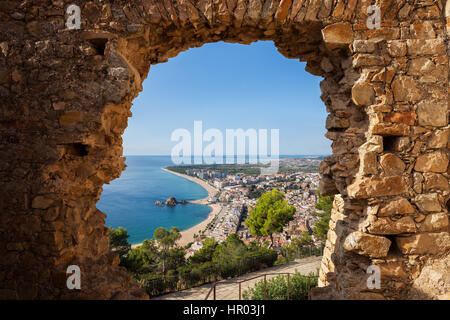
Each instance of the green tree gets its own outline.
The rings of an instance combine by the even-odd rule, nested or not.
[[[171,249],[181,237],[179,230],[175,227],[171,227],[170,231],[162,227],[160,227],[154,231],[154,237],[158,244],[161,250],[158,252],[160,256],[160,260],[162,261],[162,271],[164,275],[166,271],[167,260],[169,256],[169,249]]]
[[[293,243],[294,245],[295,246],[301,248],[313,245],[314,243],[314,242],[309,232],[305,231],[303,231],[299,238],[294,239]]]
[[[228,236],[227,239],[217,246],[214,252],[212,261],[217,267],[220,273],[223,278],[227,278],[235,276],[242,273],[244,268],[245,259],[247,255],[248,251],[247,247],[239,237],[237,234],[233,233]]]
[[[110,245],[112,248],[121,247],[127,247],[131,245],[128,242],[129,234],[128,236],[127,230],[122,227],[115,229],[111,227],[109,227],[109,233]]]
[[[329,227],[329,222],[331,218],[331,212],[333,204],[334,196],[321,196],[317,190],[318,200],[315,206],[316,210],[311,214],[318,217],[319,219],[315,224],[313,231],[314,236],[319,239],[323,242],[326,240]]]
[[[255,207],[251,210],[250,215],[245,221],[246,226],[250,229],[251,233],[256,236],[270,236],[271,242],[271,246],[273,246],[273,233],[277,233],[282,231],[284,226],[286,226],[290,220],[291,221],[296,210],[294,206],[290,206],[286,200],[283,193],[276,189],[273,189],[272,191],[264,193],[258,200]]]
[[[211,261],[215,250],[218,244],[215,240],[214,238],[206,238],[203,243],[203,244],[202,248],[194,253],[189,259],[190,262],[194,264],[199,264]]]
[[[166,262],[166,267],[169,273],[170,272],[176,272],[177,268],[184,266],[186,263],[185,255],[186,253],[184,249],[180,247],[174,247],[176,248],[172,248],[167,251]]]
[[[143,241],[142,245],[130,250],[127,255],[123,260],[121,264],[128,269],[127,270],[136,274],[145,273],[151,273],[155,271],[158,265],[159,253],[155,240],[149,240],[147,239]]]
[[[231,233],[227,238],[227,239],[217,246],[214,252],[213,257],[213,261],[219,264],[225,262],[230,262],[240,259],[244,257],[247,250],[246,246],[236,233]]]
[[[129,236],[127,232],[127,230],[122,227],[115,229],[111,227],[109,227],[109,234],[110,246],[113,250],[115,253],[119,254],[120,259],[122,263],[131,248],[131,244],[128,241]]]

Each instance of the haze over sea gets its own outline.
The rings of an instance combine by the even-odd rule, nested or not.
[[[155,201],[165,201],[168,197],[173,196],[178,200],[185,200],[190,201],[207,197],[208,193],[205,189],[196,183],[160,169],[174,164],[170,156],[126,156],[127,168],[118,179],[114,180],[108,185],[104,185],[101,198],[96,207],[107,215],[106,226],[116,228],[120,226],[126,228],[130,237],[128,241],[132,244],[140,243],[146,239],[151,239],[155,230],[159,227],[169,228],[174,226],[182,230],[188,229],[206,219],[211,210],[209,206],[191,203],[178,205],[174,207],[160,206],[154,204]],[[303,156],[280,156],[280,158],[295,157]]]

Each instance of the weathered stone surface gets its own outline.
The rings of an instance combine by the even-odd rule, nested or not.
[[[421,99],[422,97],[420,90],[415,81],[413,77],[400,75],[402,76],[396,76],[391,85],[395,101],[400,101],[398,102],[407,101],[416,101]]]
[[[348,128],[350,124],[348,119],[344,118],[337,117],[335,116],[329,115],[326,120],[326,127],[328,130],[333,129],[343,129]]]
[[[352,99],[355,104],[359,106],[367,106],[372,104],[374,100],[375,94],[375,92],[371,85],[364,83],[357,82],[352,88]]]
[[[432,22],[428,21],[416,21],[410,26],[411,34],[414,38],[421,39],[426,39],[435,38],[435,33],[432,24]]]
[[[429,153],[419,156],[416,161],[415,165],[414,170],[421,172],[434,172],[438,173],[447,171],[449,161],[448,157],[444,152],[440,151]]]
[[[322,177],[319,183],[319,189],[321,194],[326,195],[333,195],[337,193],[339,193],[337,189],[334,181],[328,176],[322,176]]]
[[[383,155],[380,159],[380,163],[386,176],[395,176],[402,175],[406,167],[405,163],[397,156],[393,154],[388,153]]]
[[[382,136],[372,136],[368,141],[363,144],[360,148],[361,151],[370,151],[374,152],[379,153],[383,151],[383,140]]]
[[[449,253],[441,259],[431,259],[425,264],[420,272],[420,275],[413,281],[412,290],[413,293],[412,298],[417,299],[433,299],[450,300],[450,272],[447,271],[450,269],[450,253]]]
[[[432,59],[423,57],[413,59],[410,63],[408,67],[408,74],[420,77],[419,81],[423,83],[432,83],[438,81],[444,81],[445,71],[444,72],[445,67],[440,64],[435,64]]]
[[[48,212],[43,216],[43,220],[48,222],[51,221],[55,221],[59,215],[60,211],[60,208],[58,207],[53,207],[46,211]]]
[[[423,194],[419,195],[415,198],[415,202],[421,212],[437,212],[441,210],[441,207],[438,196],[436,193],[432,193],[434,194]]]
[[[322,33],[323,39],[326,45],[331,49],[347,46],[353,42],[353,33],[351,24],[346,22],[338,23],[330,25],[322,29]]]
[[[378,124],[371,125],[370,128],[370,132],[375,135],[388,136],[406,136],[410,134],[410,127],[407,125],[400,123],[392,123],[394,124],[386,123],[376,123]]]
[[[387,261],[385,262],[374,262],[374,265],[376,265],[380,268],[380,272],[381,280],[394,279],[398,280],[399,279],[403,279],[407,277],[408,276],[405,270],[401,261]]]
[[[405,182],[402,177],[398,176],[392,176],[394,177],[378,178],[377,177],[371,178],[359,179],[351,185],[347,187],[347,191],[350,198],[364,198],[384,196],[390,196],[403,194],[407,191],[407,187]]]
[[[448,108],[446,102],[440,102],[436,101],[432,102],[426,101],[421,101],[417,106],[418,121],[419,125],[426,126],[445,126],[449,123],[447,121],[448,115],[448,111],[447,113]]]
[[[275,18],[280,19],[278,20],[284,21],[287,17],[289,13],[289,10],[291,6],[292,2],[292,0],[281,0],[279,7],[275,15]]]
[[[444,43],[443,39],[407,39],[407,48],[408,54],[413,56],[422,55],[431,55],[436,54],[441,55],[445,55],[446,53],[445,43]]]
[[[424,189],[426,192],[430,191],[439,190],[448,191],[450,182],[449,179],[440,174],[430,173],[424,173],[425,182],[424,183]]]
[[[383,66],[387,63],[386,62],[384,58],[378,55],[370,54],[357,54],[354,59],[353,62],[353,67],[356,68],[366,67],[377,66]]]
[[[414,205],[413,207],[408,200],[404,198],[399,198],[401,199],[391,201],[385,206],[381,208],[378,212],[378,216],[380,217],[384,217],[396,215],[406,215],[413,214],[415,211]]]
[[[385,235],[389,235],[405,233],[412,233],[416,231],[416,226],[413,219],[409,216],[406,216],[394,221],[389,218],[379,218],[371,224],[368,228],[368,232],[372,234]]]
[[[417,193],[422,193],[423,189],[423,183],[424,179],[423,174],[416,172],[413,175],[413,190]]]
[[[43,196],[38,196],[34,198],[32,203],[32,207],[38,209],[46,209],[50,207],[54,202],[54,200]]]
[[[59,120],[62,127],[63,126],[71,126],[77,123],[82,122],[84,117],[84,113],[79,111],[71,111],[73,112],[68,112],[61,115]]]
[[[439,233],[428,233],[418,234],[406,237],[397,237],[396,240],[397,245],[403,254],[435,254],[441,252],[445,252],[450,249],[450,237],[448,232],[443,232]]]
[[[384,121],[398,123],[402,123],[411,126],[415,124],[417,117],[416,113],[412,111],[408,112],[396,112],[388,114],[384,116]]]
[[[434,131],[428,143],[428,148],[433,149],[435,149],[446,148],[449,142],[450,129],[448,127],[447,129]]]
[[[393,57],[402,57],[406,55],[407,53],[407,46],[405,41],[393,40],[392,41],[388,41],[388,45],[387,47],[389,54]]]
[[[440,213],[435,213],[427,215],[423,222],[421,224],[419,228],[420,232],[433,232],[444,231],[448,229],[449,223],[448,215],[447,214],[443,212],[438,212]]]
[[[355,52],[364,53],[371,53],[375,51],[377,42],[368,40],[354,40],[353,43],[353,49]],[[405,45],[405,50],[406,48],[406,43]]]
[[[384,237],[371,235],[362,232],[356,231],[358,232],[353,232],[348,235],[345,240],[343,246],[347,251],[351,251],[361,255],[364,255],[373,258],[382,258],[387,256],[391,242],[390,240]]]
[[[375,174],[378,172],[377,163],[377,155],[376,153],[371,151],[366,151],[368,152],[361,152],[360,155],[360,172],[362,175]]]

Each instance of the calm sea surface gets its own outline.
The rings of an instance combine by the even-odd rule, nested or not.
[[[96,206],[107,215],[106,225],[116,228],[120,226],[126,228],[130,236],[129,242],[133,244],[140,243],[146,238],[151,239],[155,230],[159,227],[169,228],[175,226],[182,230],[188,229],[206,219],[211,210],[208,206],[197,204],[181,204],[171,208],[166,206],[161,207],[154,204],[155,200],[164,201],[172,195],[178,200],[196,200],[208,196],[207,190],[193,182],[160,169],[173,164],[169,156],[126,156],[127,167],[119,179],[114,180],[108,185],[104,185],[101,199]]]

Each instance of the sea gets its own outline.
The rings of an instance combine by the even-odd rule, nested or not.
[[[126,156],[126,170],[122,172],[121,177],[104,186],[100,201],[96,204],[98,208],[107,215],[106,226],[116,228],[121,227],[125,228],[130,236],[128,240],[132,244],[140,243],[147,239],[151,239],[155,230],[159,227],[169,228],[173,226],[183,230],[190,228],[206,219],[211,210],[209,206],[191,203],[177,205],[173,207],[155,205],[155,201],[164,201],[173,195],[178,201],[185,200],[190,201],[204,198],[208,196],[208,192],[197,183],[162,170],[162,168],[173,165],[172,161],[170,156]]]
[[[194,203],[182,204],[172,207],[155,205],[155,201],[164,201],[173,195],[178,201],[185,200],[190,201],[204,198],[208,196],[208,192],[201,186],[194,182],[162,170],[165,167],[174,165],[170,156],[126,156],[126,170],[122,172],[121,177],[104,186],[100,201],[96,204],[98,208],[107,215],[106,226],[116,228],[121,227],[125,228],[130,236],[128,240],[132,244],[137,244],[146,239],[151,239],[155,230],[159,227],[177,227],[180,231],[188,229],[206,219],[211,211],[209,206]],[[297,155],[293,156],[285,155],[279,158],[298,157],[306,157]]]

